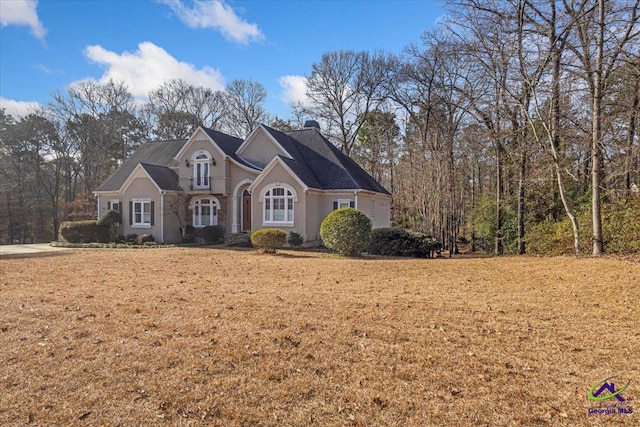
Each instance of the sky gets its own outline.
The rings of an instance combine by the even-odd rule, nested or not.
[[[0,0],[0,107],[16,117],[27,115],[31,108],[51,101],[51,94],[56,91],[66,92],[73,85],[86,80],[105,82],[112,79],[126,83],[138,104],[144,103],[150,91],[168,79],[181,78],[192,84],[217,90],[235,79],[250,79],[264,84],[268,94],[265,109],[272,115],[287,119],[291,101],[304,101],[304,80],[311,72],[312,63],[319,62],[323,53],[345,49],[399,53],[410,43],[419,43],[424,30],[434,29],[445,12],[443,4],[436,0],[324,0],[320,1],[282,0],[215,0],[211,1],[165,0]]]

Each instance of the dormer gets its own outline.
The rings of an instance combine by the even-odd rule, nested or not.
[[[238,156],[253,165],[263,168],[270,163],[272,159],[278,155],[286,158],[293,159],[293,157],[283,146],[263,125],[258,125],[249,135],[236,152]]]

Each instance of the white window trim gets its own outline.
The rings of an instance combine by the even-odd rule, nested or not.
[[[132,199],[133,212],[131,213],[133,216],[131,228],[152,228],[151,221],[151,217],[153,214],[151,211],[151,199]],[[136,222],[136,204],[140,204],[142,210],[141,213],[141,217],[142,221],[144,221],[144,205],[147,204],[149,205],[149,211],[150,213],[149,222]]]
[[[203,197],[193,200],[191,205],[192,213],[192,226],[195,228],[203,228],[209,226],[213,226],[218,225],[219,221],[218,222],[218,217],[220,209],[220,204],[219,200],[215,197],[211,196],[212,197]],[[211,220],[215,219],[214,224],[200,225],[196,225],[197,211],[197,205],[201,205],[197,202],[201,202],[203,200],[211,200],[211,207],[215,207],[216,211],[216,215],[210,215]],[[201,212],[199,216],[201,220]]]
[[[338,209],[351,206],[352,200],[350,199],[338,199],[337,202]]]
[[[298,201],[297,194],[294,188],[287,184],[277,182],[262,189],[260,200],[262,203],[262,208],[261,213],[263,226],[276,225],[284,227],[294,227],[295,217],[295,205]],[[266,193],[271,191],[276,188],[282,188],[291,193],[291,196],[287,196],[285,191],[285,196],[275,196],[278,198],[284,197],[285,201],[285,221],[277,221],[273,220],[273,195],[269,196],[270,204],[270,219],[265,221],[266,201],[267,198]],[[288,205],[287,200],[292,200],[292,207],[291,218],[289,218]]]
[[[207,151],[199,151],[194,154],[192,158],[193,172],[193,178],[192,185],[194,190],[210,189],[211,185],[211,176],[212,158],[211,154]],[[206,166],[206,174],[202,174],[201,179],[205,181],[203,184],[197,185],[198,175],[199,168],[201,170],[204,164],[208,165]],[[196,159],[200,156],[205,156],[207,159]],[[200,164],[200,168],[198,167]]]
[[[118,207],[120,206],[120,200],[114,199],[109,199],[107,203],[107,210],[115,210],[113,207],[114,205]],[[122,212],[117,211],[119,212],[122,216]]]

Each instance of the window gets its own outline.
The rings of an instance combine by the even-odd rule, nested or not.
[[[153,201],[146,199],[135,199],[130,202],[131,210],[131,225],[133,226],[145,228],[151,227],[153,224],[153,215],[154,217],[153,208]]]
[[[351,201],[348,199],[338,199],[338,209],[346,207],[351,207]]]
[[[275,187],[268,190],[264,193],[264,214],[263,219],[265,223],[286,223],[293,224],[294,220],[294,197],[292,191],[286,188],[280,187]]]
[[[109,200],[107,204],[107,210],[114,210],[119,213],[122,214],[121,209],[120,201],[118,200]]]
[[[355,207],[354,202],[349,199],[337,199],[339,200],[333,202],[333,208],[334,210],[347,207]]]
[[[210,176],[209,172],[210,160],[207,154],[200,154],[195,157],[194,162],[194,170],[193,189],[208,189],[210,186]]]
[[[193,227],[204,227],[218,224],[218,207],[219,205],[216,199],[210,198],[200,199],[195,201],[193,205]]]

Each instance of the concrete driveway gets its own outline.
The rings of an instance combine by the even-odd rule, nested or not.
[[[23,256],[51,254],[68,250],[71,248],[53,247],[46,243],[42,243],[40,244],[32,244],[10,245],[0,245],[0,258],[7,257],[19,257]]]

